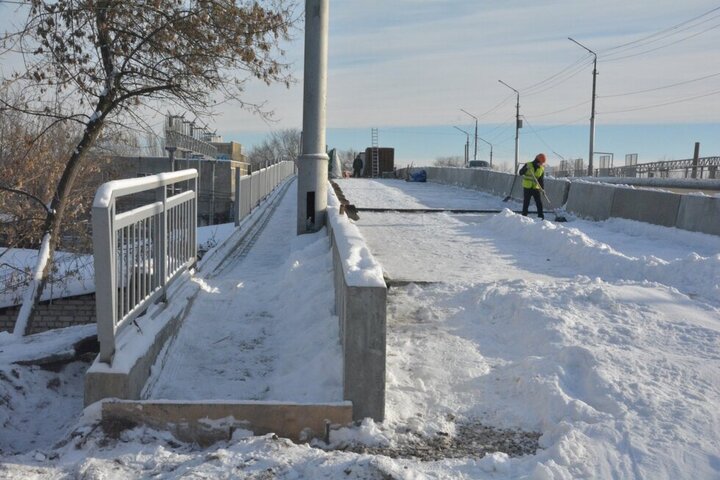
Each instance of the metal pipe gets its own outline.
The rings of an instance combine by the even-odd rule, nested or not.
[[[327,190],[328,156],[325,151],[326,139],[327,65],[329,10],[329,0],[306,0],[305,17],[304,97],[303,110],[303,140],[302,153],[298,161],[298,179],[297,230],[298,234],[314,232],[324,226],[327,207]]]

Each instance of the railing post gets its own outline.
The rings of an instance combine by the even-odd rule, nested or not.
[[[197,263],[197,256],[198,251],[197,238],[197,231],[198,199],[198,178],[196,175],[193,180],[194,180],[194,198],[192,203],[191,224],[191,246],[195,265]]]
[[[168,260],[167,255],[168,251],[167,234],[168,221],[167,216],[167,186],[161,186],[156,192],[157,201],[162,202],[162,209],[159,218],[159,232],[157,241],[159,242],[159,260],[158,264],[159,274],[159,284],[162,291],[161,301],[166,302],[167,298],[166,283],[167,285],[167,272]]]
[[[241,178],[240,169],[238,168],[235,172],[235,227],[239,226],[241,217],[241,182]]]
[[[115,267],[116,247],[115,233],[112,221],[114,214],[114,203],[107,208],[93,207],[92,221],[93,227],[94,268],[96,272],[104,272],[95,276],[97,331],[100,345],[99,360],[104,363],[111,364],[115,350],[115,328],[117,320],[117,283]]]

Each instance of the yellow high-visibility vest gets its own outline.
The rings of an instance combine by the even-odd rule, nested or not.
[[[538,180],[544,173],[544,167],[541,165],[535,168],[532,161],[526,163],[526,170],[523,176],[522,187],[528,189],[539,189],[539,185],[538,181],[533,179],[534,176]]]

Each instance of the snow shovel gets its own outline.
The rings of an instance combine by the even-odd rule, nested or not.
[[[556,209],[553,207],[551,202],[544,189],[540,186],[539,182],[535,176],[531,178],[533,178],[537,186],[542,193],[546,201],[547,201],[549,210],[555,215],[555,221],[560,223],[567,222],[567,218],[557,213]]]
[[[515,175],[513,179],[513,180],[509,194],[501,201],[506,202],[508,202],[513,197],[511,197],[514,186],[516,180],[519,175]]]

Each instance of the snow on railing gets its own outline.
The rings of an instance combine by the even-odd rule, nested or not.
[[[255,171],[250,175],[241,176],[239,169],[236,172],[235,209],[235,224],[239,225],[240,221],[249,215],[253,208],[279,184],[288,177],[294,174],[294,162],[290,161],[283,161]]]
[[[167,287],[181,274],[195,264],[197,256],[197,170],[191,169],[131,179],[112,181],[102,185],[96,193],[92,215],[98,337],[100,344],[99,360],[111,365],[115,350],[115,340],[119,331],[132,322],[153,303],[166,297]],[[147,191],[155,201],[143,202],[130,210],[118,213],[117,203],[120,198]],[[139,195],[134,200],[147,198]]]

